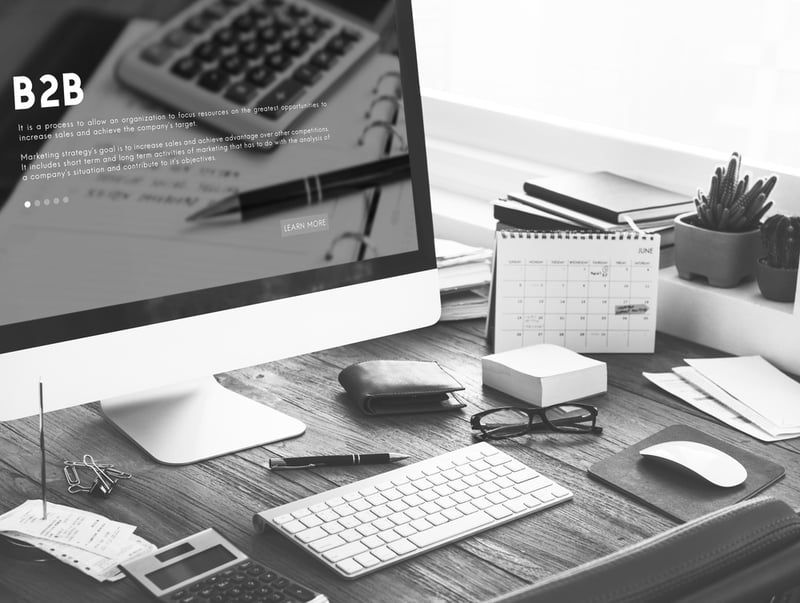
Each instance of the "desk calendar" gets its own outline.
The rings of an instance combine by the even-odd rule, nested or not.
[[[499,231],[497,235],[494,286],[494,336],[495,352],[542,343],[557,344],[578,352],[605,353],[653,352],[655,341],[658,271],[660,242],[658,235],[629,232],[610,233],[566,232]]]

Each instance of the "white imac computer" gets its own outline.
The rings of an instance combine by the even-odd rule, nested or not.
[[[45,412],[100,400],[103,415],[158,462],[181,465],[303,434],[303,423],[220,386],[213,374],[433,324],[440,314],[423,129],[410,0],[363,2],[359,0],[180,0],[157,3],[159,15],[110,14],[127,3],[95,3],[105,13],[66,14],[34,44],[14,45],[15,53],[0,59],[4,79],[0,216],[0,421],[10,421],[39,412],[39,383],[43,383]],[[31,0],[11,7],[0,27],[13,31],[16,13],[54,16],[65,9],[58,0]]]

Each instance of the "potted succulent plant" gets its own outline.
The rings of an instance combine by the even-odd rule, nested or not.
[[[766,252],[766,256],[759,259],[757,267],[757,281],[762,294],[765,298],[782,302],[793,301],[795,297],[798,271],[798,261],[800,257],[800,217],[776,214],[770,217],[762,224],[760,229],[763,246]]]
[[[698,276],[705,277],[710,285],[718,287],[734,287],[744,280],[755,278],[757,259],[762,255],[759,228],[760,220],[772,205],[768,198],[777,181],[777,176],[773,175],[766,180],[759,179],[750,187],[750,176],[739,177],[741,158],[735,151],[726,167],[718,166],[711,180],[711,185],[708,195],[699,189],[695,202],[695,211],[675,218],[675,263],[680,277],[689,280]]]

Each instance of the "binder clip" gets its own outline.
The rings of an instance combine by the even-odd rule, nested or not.
[[[109,496],[120,479],[130,479],[133,475],[115,468],[113,464],[97,464],[92,456],[87,454],[82,461],[64,461],[64,473],[68,492],[73,494],[82,492],[97,497],[105,498]],[[78,468],[86,468],[92,471],[95,477],[90,485],[82,484]]]

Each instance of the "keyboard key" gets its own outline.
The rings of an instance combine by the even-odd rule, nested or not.
[[[308,49],[308,43],[300,37],[294,37],[284,41],[283,46],[284,51],[293,56],[298,57],[304,54]]]
[[[410,541],[406,539],[401,539],[399,540],[388,544],[388,547],[399,555],[407,554],[415,550],[418,547]]]
[[[319,527],[315,527],[303,531],[296,534],[296,536],[301,542],[308,543],[319,539],[327,536],[328,534],[325,530]]]
[[[355,556],[354,558],[358,563],[367,568],[377,565],[380,561],[377,557],[368,552]]]
[[[378,548],[371,551],[372,554],[382,561],[385,562],[397,557],[397,553],[393,551],[387,546],[383,546]]]
[[[328,560],[335,563],[347,558],[352,557],[367,551],[368,549],[365,545],[360,542],[355,542],[349,543],[328,551],[322,555],[323,557]]]
[[[294,533],[300,532],[306,529],[306,526],[299,521],[298,520],[294,520],[283,525],[282,528],[291,534],[296,534]]]
[[[364,536],[369,536],[375,534],[379,531],[374,525],[370,524],[365,524],[360,526],[355,529]]]
[[[323,529],[330,534],[335,534],[344,530],[345,528],[337,521],[332,521],[322,525],[322,529]]]
[[[328,536],[314,541],[309,545],[315,552],[321,553],[346,544],[347,541],[342,538],[338,535],[330,535]]]
[[[203,74],[197,83],[202,87],[213,92],[217,92],[223,89],[229,83],[229,76],[227,73],[217,70],[211,70]]]
[[[275,44],[280,41],[280,32],[278,28],[274,26],[270,27],[266,27],[260,30],[257,37],[262,42],[269,45]]]
[[[314,515],[310,515],[306,510],[305,515],[300,512],[291,514],[296,518],[300,520],[303,524],[310,528],[318,526],[323,523],[321,519]]]
[[[337,536],[347,542],[352,542],[356,540],[360,540],[364,537],[357,530],[353,529],[349,529],[339,533]]]
[[[362,524],[354,515],[350,515],[341,518],[338,520],[341,524],[347,528],[354,528]]]
[[[419,531],[413,527],[410,523],[404,523],[406,524],[399,525],[395,528],[396,532],[402,536],[406,537],[411,535]]]
[[[274,72],[264,67],[255,67],[248,71],[246,75],[247,81],[258,87],[264,87],[270,84],[275,78]]]
[[[427,517],[427,520],[435,526],[437,526],[446,523],[447,521],[443,514],[439,513],[435,513]]]
[[[224,47],[231,47],[239,42],[239,37],[236,31],[231,28],[224,28],[216,32],[213,37],[214,41]]]
[[[486,513],[498,520],[503,519],[512,515],[512,511],[504,505],[497,505],[486,509]]]
[[[400,539],[400,535],[393,529],[389,529],[381,532],[377,535],[380,539],[387,543],[393,542],[396,540]]]
[[[384,545],[384,541],[377,535],[372,535],[365,538],[361,541],[364,545],[370,549],[374,549],[380,547]]]
[[[413,519],[419,519],[425,516],[425,512],[421,508],[417,507],[411,507],[404,512]]]
[[[344,573],[350,575],[357,573],[364,569],[358,562],[352,559],[346,559],[336,564],[336,566]]]
[[[457,519],[463,515],[460,511],[453,507],[446,509],[441,513],[449,520],[453,520]]]
[[[555,497],[549,489],[541,489],[534,492],[533,491],[533,495],[541,501],[541,502],[546,503],[551,501],[555,499]]]
[[[352,41],[341,36],[335,36],[326,44],[325,49],[334,54],[339,55],[345,54],[352,46]]]
[[[523,512],[527,508],[525,504],[521,498],[515,498],[517,499],[510,500],[505,503],[505,506],[509,509],[514,513],[519,513]]]
[[[356,518],[363,523],[371,522],[379,518],[370,510],[364,510],[366,511],[361,511],[355,514]]]
[[[440,542],[453,536],[454,535],[478,528],[492,523],[492,518],[488,513],[482,512],[470,514],[446,524],[437,526],[409,537],[408,540],[420,548]]]

